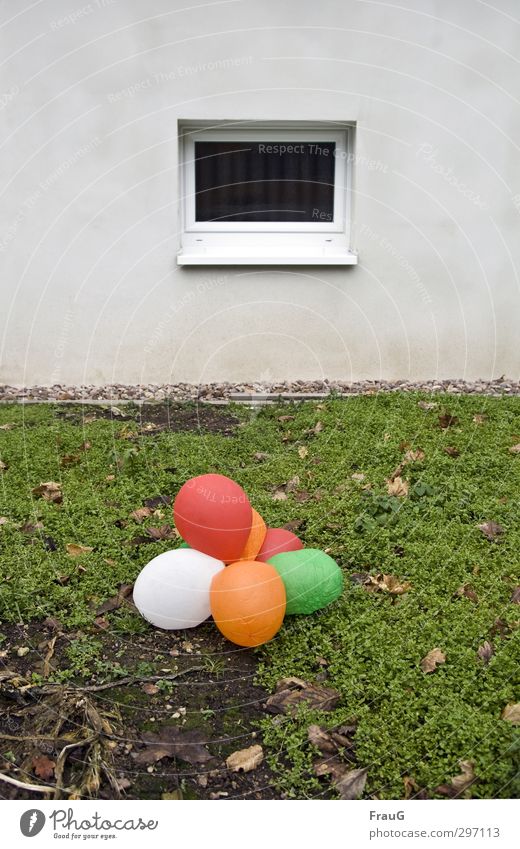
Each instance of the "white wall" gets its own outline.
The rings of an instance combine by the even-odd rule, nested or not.
[[[520,9],[514,0],[402,0],[394,6],[389,0],[231,0],[205,3],[194,0],[38,0],[0,1],[1,72],[0,249],[2,299],[0,383],[22,384],[270,380],[306,378],[363,379],[519,376],[520,74]],[[357,122],[354,216],[359,265],[354,268],[177,268],[174,259],[179,245],[176,123],[178,118],[351,120]]]

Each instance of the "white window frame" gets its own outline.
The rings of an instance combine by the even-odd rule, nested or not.
[[[241,122],[225,121],[217,124],[208,122],[179,122],[179,184],[181,188],[181,213],[182,247],[177,256],[179,265],[244,264],[328,264],[356,264],[357,256],[349,248],[354,125],[345,123],[331,122]],[[195,220],[195,145],[196,141],[263,142],[268,143],[335,142],[335,172],[333,221],[290,222],[201,222]]]

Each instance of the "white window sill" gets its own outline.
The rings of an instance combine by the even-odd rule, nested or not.
[[[306,250],[298,248],[292,250],[266,249],[265,253],[253,247],[248,250],[245,246],[240,249],[231,249],[227,247],[219,249],[215,247],[201,251],[182,250],[177,253],[177,265],[184,265],[323,265],[356,265],[358,261],[357,254],[347,250],[336,249],[320,252],[316,250]]]

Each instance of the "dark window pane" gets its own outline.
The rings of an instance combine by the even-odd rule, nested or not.
[[[196,221],[233,222],[321,222],[333,220],[334,190],[335,142],[195,142]]]

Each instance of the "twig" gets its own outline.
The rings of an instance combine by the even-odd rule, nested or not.
[[[41,695],[61,689],[65,692],[75,692],[79,693],[88,692],[97,692],[109,689],[133,684],[148,683],[154,683],[161,680],[174,680],[189,673],[195,672],[204,671],[205,667],[192,667],[176,673],[158,675],[143,677],[136,677],[130,676],[114,681],[99,684],[83,686],[68,686],[58,683],[50,683],[43,686],[35,685],[30,685],[19,690],[26,692],[29,690],[36,693],[37,695]]]
[[[29,784],[18,780],[4,774],[0,772],[0,780],[31,792],[36,792],[46,794],[52,794],[55,792],[55,788],[51,786],[46,786]]]

